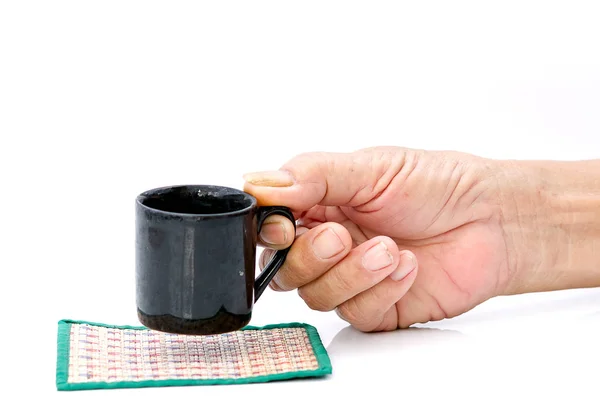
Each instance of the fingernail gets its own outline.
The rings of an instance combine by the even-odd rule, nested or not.
[[[285,244],[287,237],[285,226],[280,222],[275,222],[269,223],[263,225],[261,229],[260,236],[263,241],[268,244],[277,245]]]
[[[330,227],[320,233],[314,238],[313,243],[313,250],[316,256],[323,260],[331,258],[336,255],[343,251],[345,247],[338,235]]]
[[[381,242],[371,248],[364,254],[362,262],[365,268],[371,271],[377,271],[390,265],[393,263],[393,258],[391,254],[388,250],[386,245],[382,242]]]
[[[281,291],[281,289],[274,280],[271,280],[269,284],[269,287],[274,291]]]
[[[298,227],[297,226],[296,233],[296,237],[298,237],[302,235],[308,231],[309,231],[309,229],[305,227],[300,227],[302,226]]]
[[[282,171],[266,171],[262,172],[258,172],[245,174],[243,177],[245,181],[251,184],[259,186],[278,187],[288,187],[294,185],[294,180],[292,176],[288,172]]]
[[[262,252],[260,256],[259,263],[261,270],[265,268],[268,263],[272,260],[273,256],[276,252],[276,250],[268,248],[265,248]]]
[[[416,268],[416,260],[412,254],[406,253],[401,253],[398,267],[390,276],[390,278],[395,281],[400,281],[410,273]]]

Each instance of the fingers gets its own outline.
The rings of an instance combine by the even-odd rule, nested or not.
[[[407,292],[415,280],[418,268],[417,259],[413,253],[406,250],[400,251],[394,241],[387,237],[375,237],[352,249],[352,239],[347,229],[338,223],[327,222],[310,229],[299,227],[297,231],[297,237],[285,263],[271,282],[271,288],[278,291],[289,291],[297,288],[300,296],[311,309],[322,311],[336,310],[340,317],[361,331],[391,330],[397,328],[397,315],[393,307]],[[262,270],[275,250],[267,249],[263,253],[259,264]]]
[[[405,149],[389,147],[374,148],[350,153],[308,153],[295,157],[283,166],[280,171],[271,171],[245,174],[244,190],[256,197],[260,205],[285,205],[296,211],[307,210],[318,204],[329,206],[356,206],[366,203],[382,192],[404,165]]]
[[[259,245],[275,249],[282,249],[286,248],[292,244],[294,240],[294,224],[286,217],[279,215],[272,215],[265,220],[261,228],[259,235]]]
[[[286,261],[273,279],[273,287],[280,290],[287,291],[300,287],[314,280],[327,271],[348,254],[352,247],[352,239],[348,231],[340,224],[328,222],[319,225],[309,230],[302,228],[299,232],[287,256]],[[272,253],[264,251],[261,260],[261,268]]]
[[[404,269],[401,273],[396,271],[398,280],[393,279],[394,273],[373,287],[356,295],[335,308],[338,315],[357,329],[366,332],[384,330],[393,330],[398,328],[398,321],[397,314],[394,308],[396,303],[406,294],[414,282],[418,272],[418,267],[415,256],[406,251],[401,253],[401,258],[397,271]]]
[[[312,309],[322,311],[329,311],[360,294],[376,286],[388,277],[393,283],[401,280],[416,267],[415,257],[406,252],[401,253],[393,240],[387,237],[376,237],[365,242],[354,249],[341,261],[316,279],[299,288],[298,293],[308,306]]]

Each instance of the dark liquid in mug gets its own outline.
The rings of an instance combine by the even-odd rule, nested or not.
[[[150,195],[142,201],[145,206],[158,210],[163,211],[182,214],[209,215],[239,211],[252,205],[252,201],[246,196],[242,194],[231,193],[226,189],[222,189],[223,191],[216,190],[198,191],[197,189],[183,188],[172,188],[167,191]]]

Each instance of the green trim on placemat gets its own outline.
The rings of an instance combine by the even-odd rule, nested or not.
[[[318,364],[318,368],[310,370],[291,371],[265,375],[250,376],[237,378],[168,379],[164,380],[121,381],[107,382],[91,382],[69,383],[70,339],[72,324],[85,325],[114,329],[133,330],[150,330],[143,326],[113,325],[79,320],[63,319],[58,322],[57,350],[56,381],[57,390],[64,391],[98,389],[131,388],[176,386],[203,385],[236,384],[243,384],[276,381],[310,377],[321,377],[332,373],[332,367],[330,359],[317,330],[314,326],[304,323],[295,322],[276,324],[271,324],[263,326],[246,326],[239,331],[257,330],[262,331],[271,329],[294,328],[304,328]]]

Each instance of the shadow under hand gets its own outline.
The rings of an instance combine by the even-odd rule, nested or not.
[[[369,333],[365,333],[356,329],[351,326],[347,326],[337,333],[327,348],[328,352],[332,355],[340,355],[349,356],[370,354],[368,355],[387,354],[402,350],[443,345],[446,345],[457,340],[466,339],[467,336],[455,330],[446,330],[434,328],[411,328],[387,332]]]

